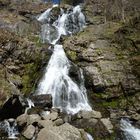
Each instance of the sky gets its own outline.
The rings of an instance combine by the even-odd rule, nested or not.
[[[51,0],[53,3],[58,4],[59,4],[61,0]],[[45,1],[50,1],[48,0],[42,0]]]
[[[60,0],[52,0],[53,2],[54,3],[59,4],[60,2]]]

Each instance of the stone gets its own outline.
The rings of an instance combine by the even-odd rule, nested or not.
[[[136,113],[134,114],[132,114],[131,117],[136,120],[139,121],[140,119],[140,114]]]
[[[49,114],[48,115],[43,117],[44,120],[52,120],[53,121],[57,119],[58,117],[58,113],[57,112],[53,112]]]
[[[64,140],[62,137],[53,131],[49,129],[49,130],[46,128],[44,128],[39,131],[41,132],[39,132],[36,140]]]
[[[22,135],[26,138],[28,139],[32,139],[34,135],[35,131],[35,127],[33,125],[29,125],[29,127],[28,125],[25,131],[24,131]]]
[[[71,125],[67,123],[66,123],[62,125],[57,127],[53,127],[50,129],[45,128],[41,129],[42,130],[38,133],[37,140],[82,140],[82,136],[80,132],[81,131]]]
[[[53,122],[50,120],[41,120],[39,121],[38,122],[38,126],[41,127],[45,128],[49,128],[53,126]]]
[[[37,114],[31,114],[33,115],[29,115],[27,119],[27,124],[32,124],[41,120],[41,117]]]
[[[109,132],[109,133],[113,133],[113,126],[109,118],[102,118],[101,121],[105,126]]]
[[[88,119],[92,118],[99,119],[102,117],[101,112],[96,111],[92,110],[93,111],[81,111],[80,114],[84,119]]]
[[[54,121],[54,124],[57,126],[59,126],[63,124],[65,122],[61,119],[58,119]]]
[[[18,116],[16,120],[19,127],[22,127],[26,125],[27,124],[27,120],[28,116],[27,114],[23,114],[19,116]]]
[[[19,99],[19,96],[18,95],[14,95],[8,99],[5,103],[0,110],[0,119],[3,119],[16,118],[20,115],[23,114],[23,111],[25,108],[22,104]]]
[[[80,140],[81,138],[81,134],[79,130],[75,127],[74,127],[71,125],[67,123],[64,124],[59,127],[57,127],[57,130],[61,136],[65,139],[70,140],[75,139],[76,140]]]
[[[100,120],[95,124],[97,125],[93,125],[95,126],[91,128],[90,126],[91,130],[93,131],[91,131],[94,137],[94,139],[101,139],[101,140],[106,138],[107,137],[111,136],[110,135],[109,131],[107,129],[101,121]],[[112,138],[110,139],[112,140]],[[89,132],[90,132],[90,131],[89,130]]]

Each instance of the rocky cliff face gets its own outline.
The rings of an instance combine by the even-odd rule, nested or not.
[[[130,116],[131,112],[139,118],[138,115],[140,109],[139,102],[139,94],[140,90],[139,79],[139,57],[140,59],[139,51],[140,47],[139,40],[139,29],[140,29],[138,1],[137,1],[132,5],[131,1],[125,1],[127,5],[118,1],[111,1],[105,2],[104,0],[98,1],[86,1],[84,9],[89,25],[80,33],[67,39],[65,39],[64,43],[65,49],[70,59],[85,70],[86,84],[87,88],[89,91],[90,100],[92,100],[93,106],[95,108],[100,106],[102,111],[104,107],[112,112],[112,108],[121,110],[126,111]]]
[[[38,79],[39,73],[41,74],[43,70],[44,65],[47,63],[50,52],[48,52],[48,46],[46,45],[42,46],[39,37],[40,25],[36,20],[36,16],[47,8],[48,6],[43,3],[39,2],[21,1],[8,1],[4,0],[6,1],[0,1],[1,10],[0,11],[0,19],[1,17],[0,26],[0,78],[1,76],[0,83],[0,102],[1,102],[5,101],[8,96],[12,94],[27,94],[31,92],[35,86],[36,80]]]

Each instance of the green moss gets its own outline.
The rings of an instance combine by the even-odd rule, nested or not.
[[[30,36],[28,37],[30,41],[34,42],[35,43],[37,47],[41,47],[42,46],[42,42],[40,37],[38,36],[32,35],[34,36]]]
[[[102,105],[106,107],[112,107],[113,108],[118,107],[118,102],[116,101],[112,101],[110,102],[103,102]]]
[[[25,95],[30,93],[30,92],[35,90],[35,81],[37,78],[39,74],[37,70],[37,68],[38,62],[37,64],[31,63],[25,65],[26,73],[27,74],[23,75],[22,79],[23,87],[22,91]]]
[[[90,134],[93,134],[93,128],[90,127],[86,129],[86,132]]]
[[[77,57],[77,53],[73,51],[67,51],[67,53],[69,57],[72,61],[76,61]]]

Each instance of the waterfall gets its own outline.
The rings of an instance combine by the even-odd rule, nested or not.
[[[33,106],[34,108],[34,104],[28,97],[27,99],[28,107],[26,108],[24,114],[27,114],[28,110],[32,108]]]
[[[54,48],[54,50],[49,62],[44,76],[38,87],[38,89],[37,93],[40,94],[52,94],[53,100],[53,106],[59,108],[64,111],[64,110],[68,113],[72,113],[72,114],[76,113],[81,110],[91,110],[91,108],[88,103],[85,91],[85,89],[82,84],[80,87],[70,78],[68,74],[70,66],[70,64],[68,58],[67,58],[62,45],[55,45]],[[83,75],[81,73],[81,80]]]
[[[88,140],[94,140],[92,136],[88,133],[87,132],[87,136]]]
[[[0,128],[4,130],[6,133],[7,131],[8,137],[8,139],[17,139],[17,137],[15,136],[19,135],[18,129],[17,128],[17,124],[14,119],[10,119],[8,120],[4,120],[4,121],[0,123]]]
[[[140,140],[140,129],[136,128],[133,126],[132,125],[130,122],[130,121],[123,119],[121,119],[121,130],[123,131],[126,138],[126,140]]]
[[[58,6],[53,6],[53,8],[50,8],[48,9],[37,18],[37,20],[43,24],[42,27],[41,32],[41,36],[43,43],[48,42],[50,44],[51,44],[55,45],[59,39],[60,39],[61,35],[70,35],[76,33],[80,31],[84,28],[86,24],[85,19],[85,17],[81,10],[81,7],[79,5],[70,10],[65,11],[65,13],[63,9],[60,9],[60,14],[56,20],[55,21],[54,18],[51,13],[54,7],[55,8]],[[51,20],[52,18],[53,20]],[[51,23],[52,22],[54,23]]]
[[[49,17],[51,10],[49,9],[43,13],[42,13],[38,19],[38,20],[42,22],[46,21],[42,27],[43,27],[42,32],[42,38],[43,42],[47,42],[54,45],[54,48],[53,53],[46,68],[44,76],[38,86],[37,93],[38,94],[51,94],[53,99],[53,107],[59,108],[61,111],[65,111],[69,114],[74,114],[81,110],[91,110],[91,108],[89,104],[88,103],[87,95],[86,94],[86,90],[84,86],[84,80],[82,70],[80,70],[80,75],[81,81],[80,85],[78,85],[70,78],[69,74],[69,70],[71,66],[69,61],[65,53],[62,45],[56,44],[59,39],[60,39],[61,35],[65,35],[72,34],[79,31],[83,29],[85,25],[85,18],[81,10],[80,6],[75,6],[72,10],[64,12],[61,8],[61,15],[58,16],[58,19],[51,24],[49,21]],[[53,35],[52,33],[52,27],[53,29],[54,33]]]

